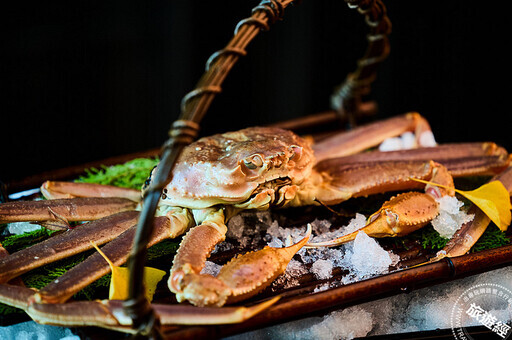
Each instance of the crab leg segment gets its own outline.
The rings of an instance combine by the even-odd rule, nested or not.
[[[138,212],[131,211],[119,213],[96,221],[87,223],[75,228],[52,237],[31,247],[23,249],[8,256],[0,259],[0,282],[7,282],[13,278],[33,269],[79,253],[92,248],[90,241],[91,240],[98,244],[103,244],[110,241],[136,223],[138,216]]]
[[[333,168],[339,170],[343,167],[348,169],[354,166],[354,164],[362,164],[374,162],[409,161],[428,161],[432,160],[445,166],[453,177],[473,175],[492,175],[500,173],[505,170],[510,162],[509,155],[505,149],[491,142],[485,142],[483,143],[468,143],[446,144],[433,147],[427,147],[414,149],[384,152],[374,151],[361,153],[338,158],[333,158],[324,160],[318,163],[315,167],[318,171],[332,171]]]
[[[95,252],[84,261],[75,266],[60,277],[43,288],[36,294],[36,301],[47,303],[62,303],[66,301],[73,295],[93,282],[110,272],[109,266],[100,253]],[[117,266],[124,264],[127,261],[135,233],[136,227],[135,225],[101,248],[102,252]],[[148,245],[151,246],[169,237],[169,220],[165,217],[157,217],[155,220],[155,225],[152,236]]]
[[[320,201],[328,205],[338,204],[352,197],[363,197],[374,194],[395,191],[421,188],[425,186],[411,179],[411,177],[427,180],[431,179],[433,175],[433,170],[436,166],[435,162],[412,161],[384,161],[380,162],[358,163],[347,167],[340,163],[338,168],[334,166],[329,169],[317,169],[322,177],[321,183],[315,193],[315,198]]]
[[[38,323],[63,326],[96,326],[129,333],[133,333],[131,318],[125,316],[122,307],[122,302],[118,300],[86,301],[72,302],[64,304],[50,304],[28,303],[34,291],[29,288],[0,284],[0,301],[24,310]],[[188,305],[169,305],[153,304],[152,307],[161,325],[227,324],[238,323],[248,319],[277,302],[280,298],[276,297],[261,303],[248,307],[200,308]]]
[[[398,136],[403,133],[408,132],[415,132],[418,145],[423,147],[432,146],[436,144],[428,122],[419,113],[410,113],[405,115],[392,118],[365,125],[343,133],[336,135],[318,143],[313,146],[317,160],[320,161],[329,158],[339,157],[354,154],[377,145],[388,138]]]
[[[62,303],[68,300],[71,296],[106,274],[110,272],[111,268],[101,255],[96,252],[89,257],[43,288],[37,293],[35,297],[38,302],[51,303]],[[155,218],[153,232],[147,247],[149,247],[166,239],[173,238],[183,233],[189,226],[191,222],[191,217],[186,209],[174,209],[173,215],[167,216],[160,216]],[[104,254],[117,266],[124,264],[127,260],[133,243],[136,227],[134,224],[133,226],[105,245],[101,249]]]
[[[367,225],[359,230],[333,240],[319,243],[312,243],[305,246],[310,248],[317,247],[330,247],[339,245],[354,240],[359,231],[364,231],[368,236],[375,237],[389,237],[402,236],[410,233],[424,226],[437,216],[439,212],[438,204],[436,199],[446,195],[454,196],[454,189],[453,180],[445,167],[432,161],[430,164],[431,170],[431,182],[441,184],[452,189],[444,189],[429,185],[425,186],[425,193],[415,192],[407,192],[393,197],[368,219]]]
[[[217,277],[207,274],[200,273],[209,254],[216,244],[224,240],[226,227],[221,219],[223,215],[220,210],[210,215],[209,219],[205,220],[202,224],[191,229],[185,236],[175,257],[168,284],[171,291],[175,293],[178,301],[188,300],[193,304],[199,306],[221,306],[225,304],[245,299],[256,294],[269,285],[274,279],[285,271],[287,265],[293,256],[307,241],[311,232],[310,228],[305,238],[296,244],[285,248],[276,248],[266,247],[261,250],[244,254],[233,259],[222,267]]]
[[[135,210],[137,203],[125,198],[83,198],[63,199],[32,201],[10,202],[0,204],[0,223],[7,223],[19,221],[85,221],[94,220],[124,211]]]
[[[45,198],[50,199],[70,198],[79,197],[111,197],[126,198],[136,202],[141,201],[141,194],[140,190],[116,187],[117,186],[104,185],[89,183],[66,182],[60,181],[45,181],[40,188],[40,189]]]
[[[452,257],[466,254],[482,235],[487,228],[490,222],[489,217],[481,210],[473,204],[467,214],[474,214],[473,220],[463,225],[448,242],[441,252],[440,251],[441,257],[446,256]],[[510,194],[512,193],[512,167],[510,167],[502,173],[491,180],[498,180],[503,184]],[[436,261],[437,257],[431,260]]]

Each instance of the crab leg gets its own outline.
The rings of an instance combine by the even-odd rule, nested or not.
[[[227,303],[232,303],[253,296],[268,286],[271,282],[285,271],[287,265],[296,252],[302,248],[309,238],[311,231],[310,227],[303,240],[289,247],[283,248],[276,248],[266,247],[261,250],[244,254],[233,259],[222,267],[217,277],[207,274],[200,273],[209,254],[217,244],[224,239],[227,228],[224,223],[224,215],[221,209],[209,213],[200,225],[193,228],[184,236],[178,252],[174,260],[168,284],[171,291],[176,293],[176,297],[179,302],[186,300],[197,306],[221,306]]]
[[[79,197],[111,197],[126,198],[136,202],[141,201],[141,194],[140,190],[116,187],[117,186],[104,185],[89,183],[66,182],[60,181],[47,181],[42,184],[40,189],[45,198],[50,199],[70,198]]]
[[[0,259],[0,282],[7,282],[13,278],[33,269],[79,253],[92,248],[90,241],[91,240],[98,244],[103,244],[110,241],[136,223],[138,216],[138,212],[132,211],[115,214],[96,221],[90,222],[60,234],[54,236],[42,242],[14,253],[9,256]]]
[[[0,301],[24,310],[29,314],[32,319],[41,324],[50,324],[62,326],[96,326],[131,333],[135,332],[130,318],[124,315],[122,308],[122,302],[118,300],[86,301],[72,302],[64,304],[44,304],[29,302],[34,291],[29,288],[0,284]],[[274,304],[279,298],[277,297],[249,307],[200,308],[188,305],[169,305],[153,304],[152,307],[161,325],[225,324],[238,323],[246,320]]]
[[[61,276],[56,280],[44,287],[37,293],[35,297],[38,302],[51,303],[63,303],[76,293],[101,277],[110,272],[111,268],[101,255],[96,252]],[[184,233],[191,223],[191,217],[186,209],[174,209],[170,215],[166,216],[160,216],[155,218],[153,232],[147,247],[149,247],[166,239],[173,238]],[[128,258],[135,234],[136,226],[134,225],[101,248],[102,252],[117,266],[124,264]],[[89,246],[91,242],[87,242]]]
[[[394,161],[428,161],[432,160],[442,164],[449,170],[453,177],[473,175],[491,175],[499,173],[506,169],[510,161],[507,151],[503,148],[491,142],[486,142],[482,143],[468,143],[446,144],[433,147],[429,147],[405,150],[384,152],[376,151],[368,152],[337,158],[326,159],[316,164],[315,168],[319,171],[333,171],[332,169],[350,168],[359,163],[364,164],[371,162]]]
[[[452,257],[466,254],[482,235],[487,228],[491,220],[479,208],[474,205],[473,204],[469,210],[468,214],[474,214],[473,220],[463,225],[454,235],[440,252],[441,256],[447,256]],[[512,167],[506,170],[502,173],[491,180],[498,180],[503,184],[510,194],[512,193]]]
[[[7,223],[19,221],[58,221],[62,222],[75,221],[85,221],[94,220],[120,212],[135,209],[137,203],[125,198],[94,198],[80,198],[33,201],[8,202],[0,205],[0,223]]]
[[[429,185],[425,186],[425,193],[415,192],[407,192],[396,196],[392,198],[387,202],[375,213],[369,218],[366,226],[354,232],[336,239],[325,242],[308,244],[306,247],[330,247],[339,245],[354,240],[359,231],[364,231],[368,236],[375,237],[389,237],[402,236],[410,233],[424,226],[438,215],[439,211],[436,199],[446,195],[454,196],[454,190],[453,179],[445,167],[439,164],[430,161],[425,169],[429,171],[423,175],[433,183],[441,184],[452,189],[444,189]],[[396,183],[390,183],[398,186],[407,185],[410,180],[408,177],[396,177]],[[365,188],[357,194],[364,193],[377,188]],[[412,177],[416,177],[414,173]]]
[[[41,289],[35,296],[37,302],[52,303],[63,303],[76,293],[103,276],[109,273],[111,270],[108,264],[98,252],[95,252],[85,260],[68,271],[57,279]],[[117,266],[124,264],[127,260],[132,246],[136,228],[136,225],[133,226],[121,234],[116,238],[101,248],[102,252]],[[169,237],[169,231],[170,225],[168,217],[157,217],[155,220],[155,226],[148,247],[160,242]]]
[[[329,158],[351,155],[375,146],[382,142],[387,138],[394,137],[406,132],[415,132],[418,145],[423,147],[436,145],[434,138],[427,120],[417,113],[410,113],[405,115],[399,116],[365,125],[346,132],[344,132],[317,143],[313,147],[317,160],[320,161]]]

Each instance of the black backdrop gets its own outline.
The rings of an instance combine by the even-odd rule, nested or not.
[[[224,47],[231,37],[236,23],[250,14],[257,1],[226,0],[217,2],[192,0],[116,1],[75,0],[71,1],[22,1],[5,5],[2,34],[3,51],[1,59],[3,94],[0,123],[2,134],[0,180],[7,181],[43,171],[161,146],[169,125],[178,116],[181,97],[193,88],[203,71],[205,62],[211,53]],[[507,12],[476,1],[394,1],[386,2],[393,27],[390,56],[381,67],[371,97],[379,102],[380,118],[417,110],[428,118],[440,142],[493,140],[512,150],[512,143],[508,136],[509,80],[507,45],[510,39]],[[216,98],[203,124],[202,133],[206,134],[287,119],[328,109],[331,92],[355,66],[355,61],[364,53],[366,28],[360,15],[341,0],[305,0],[286,10],[284,21],[274,25],[270,32],[261,34],[248,48],[248,55],[240,60],[226,80],[223,93]]]

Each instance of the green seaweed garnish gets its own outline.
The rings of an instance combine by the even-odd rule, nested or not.
[[[43,241],[48,238],[53,234],[57,232],[43,228],[20,234],[8,235],[3,239],[1,243],[4,248],[10,253],[12,253],[22,249],[39,242]]]
[[[424,249],[441,250],[445,246],[449,239],[442,237],[432,226],[428,226],[421,229],[420,234],[420,240],[421,244]]]
[[[102,165],[100,169],[95,168],[85,169],[86,174],[78,178],[75,182],[93,183],[106,185],[110,185],[127,188],[140,189],[149,175],[152,169],[158,164],[159,160],[156,158],[137,158],[122,164],[107,166]]]
[[[472,248],[470,252],[475,253],[473,252],[478,252],[484,250],[491,249],[503,246],[510,244],[511,240],[507,236],[505,232],[501,231],[495,224],[491,224],[482,235]]]

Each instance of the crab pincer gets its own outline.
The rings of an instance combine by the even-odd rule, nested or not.
[[[455,194],[454,189],[453,178],[445,167],[437,163],[431,161],[426,164],[424,178],[429,178],[432,183],[440,184],[446,188],[441,188],[431,184],[427,184],[424,189],[425,193],[412,191],[399,194],[393,197],[388,201],[384,203],[380,209],[369,217],[366,225],[362,228],[349,234],[328,241],[315,243],[310,243],[305,246],[307,248],[324,247],[332,247],[351,241],[355,239],[359,231],[363,231],[369,236],[377,238],[403,236],[421,228],[434,219],[439,213],[439,206],[436,199],[446,195],[452,196]],[[403,178],[394,184],[399,186],[406,184],[410,181],[408,178]]]
[[[199,269],[192,266],[188,263],[180,263],[180,257],[176,257],[169,280],[169,287],[176,295],[178,301],[187,300],[198,306],[219,306],[244,300],[255,295],[267,287],[280,275],[285,271],[288,264],[292,258],[307,242],[311,234],[311,228],[309,224],[305,237],[298,242],[290,246],[282,248],[275,248],[267,246],[262,249],[237,256],[224,265],[216,277],[209,274],[201,274]],[[187,252],[187,247],[181,247],[181,251]]]

